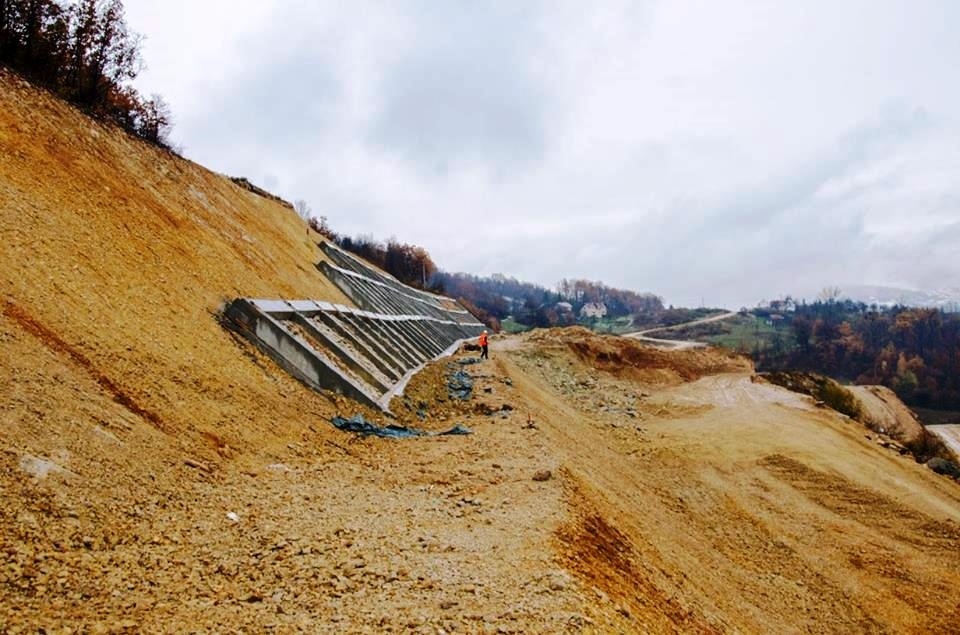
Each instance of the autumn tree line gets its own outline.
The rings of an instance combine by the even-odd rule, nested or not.
[[[642,293],[611,287],[601,282],[582,279],[569,280],[564,278],[557,285],[557,293],[561,300],[571,304],[575,313],[580,311],[585,304],[603,304],[607,311],[607,315],[611,317],[660,315],[664,310],[662,298],[652,293]]]
[[[481,316],[498,321],[510,316],[519,324],[532,327],[568,326],[579,322],[580,310],[588,303],[603,304],[606,310],[606,316],[612,318],[634,315],[655,315],[663,311],[662,299],[655,295],[614,288],[599,282],[582,279],[560,281],[554,290],[499,274],[483,277],[462,273],[448,273],[440,271],[434,278],[436,286],[448,295],[465,300],[479,309]]]
[[[500,330],[501,322],[510,315],[519,324],[531,327],[567,326],[576,323],[581,308],[588,303],[603,303],[610,318],[631,315],[659,315],[664,311],[662,299],[654,295],[613,288],[602,283],[586,280],[561,280],[555,290],[500,274],[484,277],[463,273],[450,273],[439,269],[425,248],[400,242],[394,238],[381,242],[368,235],[352,237],[341,235],[330,228],[325,217],[309,217],[308,221],[313,229],[342,248],[360,256],[408,285],[455,298],[479,319],[495,330]],[[310,208],[304,203],[298,201],[297,210]]]
[[[457,299],[482,321],[498,330],[502,321],[511,315],[518,324],[533,327],[566,326],[575,322],[574,315],[557,310],[558,295],[544,287],[499,274],[488,277],[484,277],[463,273],[449,273],[441,271],[435,277],[434,287],[438,291]]]
[[[169,147],[168,137],[172,122],[168,106],[158,94],[145,99],[129,84],[143,68],[140,52],[141,36],[127,28],[122,0],[0,0],[0,65],[10,68],[34,83],[44,87],[96,117],[116,124],[137,136],[154,144]]]
[[[438,270],[427,251],[421,247],[400,242],[394,237],[384,243],[376,240],[370,235],[351,237],[338,235],[330,230],[324,219],[311,225],[342,248],[355,254],[389,273],[403,283],[416,288],[431,290],[429,282]]]
[[[847,300],[830,300],[798,305],[789,320],[789,334],[792,340],[754,353],[761,370],[798,369],[819,372],[863,384],[880,384],[890,387],[908,404],[933,408],[960,409],[960,314],[929,308],[910,308],[900,306],[885,308]]]

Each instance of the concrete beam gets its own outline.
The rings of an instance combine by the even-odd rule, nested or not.
[[[399,393],[411,376],[431,360],[450,353],[462,342],[477,336],[484,326],[452,300],[412,288],[332,245],[325,243],[321,246],[332,262],[321,261],[316,265],[358,308],[311,300],[237,299],[224,312],[225,324],[247,337],[290,373],[311,387],[320,390],[333,390],[364,403],[387,409],[391,395]]]
[[[302,328],[326,350],[334,355],[352,372],[374,389],[377,393],[381,394],[387,391],[392,383],[386,377],[379,377],[366,366],[362,357],[355,352],[348,349],[342,342],[326,333],[314,323],[304,316],[297,313],[292,320]]]
[[[316,351],[300,338],[296,336],[265,312],[261,311],[258,304],[241,298],[232,302],[225,311],[226,325],[245,337],[293,376],[315,390],[330,390],[371,406],[379,407],[378,397],[352,378],[346,375],[320,351]]]

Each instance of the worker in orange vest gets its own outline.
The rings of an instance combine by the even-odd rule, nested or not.
[[[478,343],[481,348],[480,359],[488,359],[488,335],[487,330],[484,330],[479,337]]]

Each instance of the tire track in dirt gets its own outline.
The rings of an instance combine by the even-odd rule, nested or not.
[[[960,554],[956,549],[960,542],[960,526],[953,522],[937,520],[917,510],[901,504],[876,491],[859,486],[838,475],[834,475],[814,469],[794,459],[781,455],[771,455],[761,460],[760,464],[822,506],[843,517],[854,518],[860,523],[922,548],[941,550],[946,558],[960,562]]]
[[[712,624],[699,612],[687,607],[677,598],[661,589],[651,578],[630,539],[590,503],[571,474],[567,471],[564,476],[569,479],[568,498],[573,511],[571,520],[557,529],[558,554],[562,563],[588,587],[596,587],[619,603],[618,613],[631,620],[631,625],[645,632],[719,633],[720,629]]]
[[[911,608],[923,619],[922,629],[927,632],[939,632],[934,626],[944,614],[944,610],[960,614],[960,605],[952,608],[941,606],[939,599],[955,595],[955,589],[941,576],[945,572],[960,569],[960,524],[950,520],[938,520],[919,510],[903,504],[875,490],[860,486],[841,476],[817,470],[793,458],[774,453],[757,462],[776,478],[790,486],[810,501],[847,522],[866,528],[875,537],[859,542],[844,539],[850,532],[842,533],[836,547],[836,556],[845,559],[848,565],[865,576],[878,576],[898,591],[895,601]],[[934,571],[919,569],[915,561],[919,558],[927,561]],[[954,622],[952,627],[942,632],[960,632],[960,622]]]

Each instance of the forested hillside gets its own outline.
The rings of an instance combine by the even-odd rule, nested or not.
[[[783,315],[782,339],[771,346],[754,352],[760,369],[810,369],[848,379],[861,384],[882,384],[894,389],[901,398],[911,405],[960,409],[960,314],[943,312],[939,310],[900,307],[884,308],[851,301],[829,300],[797,305],[794,312]]]
[[[653,316],[663,311],[662,298],[650,293],[642,293],[610,287],[601,282],[585,280],[560,280],[554,292],[542,286],[517,280],[500,274],[484,277],[461,273],[450,274],[442,271],[433,277],[438,287],[449,295],[466,300],[481,310],[481,315],[501,321],[510,315],[519,324],[534,327],[568,326],[582,320],[581,309],[588,304],[603,305],[604,316],[610,318],[638,315]]]

